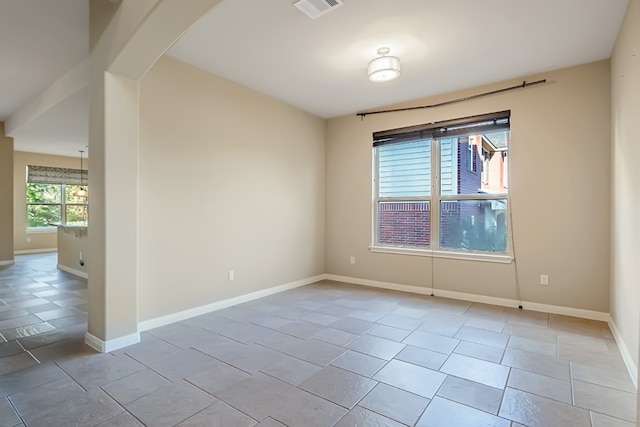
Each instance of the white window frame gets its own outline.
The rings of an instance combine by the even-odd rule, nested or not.
[[[507,238],[506,251],[502,253],[495,253],[479,251],[459,251],[439,248],[440,228],[440,210],[441,202],[452,201],[480,201],[505,199],[507,203],[507,213],[511,208],[510,193],[490,194],[441,195],[440,174],[441,163],[440,154],[440,140],[446,138],[431,138],[431,184],[430,197],[416,197],[382,198],[378,197],[379,169],[379,162],[378,149],[374,146],[372,160],[373,179],[372,216],[372,242],[369,248],[370,252],[420,256],[501,263],[512,263],[513,257],[511,238],[511,219],[509,214],[507,221]],[[378,208],[380,203],[385,201],[402,202],[411,202],[428,201],[430,205],[430,248],[425,248],[379,244],[379,227],[378,223],[379,215]],[[510,179],[510,174],[507,174],[507,184]]]
[[[42,233],[53,232],[57,230],[57,226],[46,226],[36,227],[28,226],[29,222],[29,206],[60,206],[61,214],[61,223],[66,225],[66,215],[67,217],[66,208],[68,206],[84,206],[88,208],[88,201],[86,197],[84,203],[67,203],[66,198],[66,185],[78,185],[76,184],[54,184],[34,183],[32,184],[45,185],[55,185],[60,187],[60,191],[61,199],[60,203],[43,203],[45,202],[32,203],[26,202],[26,221],[27,224],[26,233]],[[25,185],[25,202],[26,200],[27,192],[27,188]]]

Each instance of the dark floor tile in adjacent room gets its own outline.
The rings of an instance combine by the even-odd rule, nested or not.
[[[30,353],[23,352],[0,358],[0,376],[4,375],[27,368],[32,367],[38,365],[38,361],[33,358]]]

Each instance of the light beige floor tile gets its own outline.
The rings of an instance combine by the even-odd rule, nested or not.
[[[377,382],[370,379],[333,366],[328,366],[300,384],[299,388],[349,409],[353,408],[370,390],[377,385]]]
[[[187,381],[195,385],[201,389],[211,394],[215,394],[244,380],[250,378],[249,374],[226,363],[218,362],[209,369],[194,374],[186,378]]]
[[[484,426],[489,427],[510,427],[510,421],[446,399],[438,396],[433,399],[416,425],[416,427],[440,427],[442,426],[453,427]]]
[[[325,313],[315,312],[301,317],[301,320],[325,326],[338,320],[339,320],[339,317],[330,315]]]
[[[0,419],[3,424],[7,426],[14,426],[22,423],[21,422],[20,419],[12,406],[7,398],[2,398],[0,401]]]
[[[163,426],[172,426],[186,419],[214,403],[215,398],[189,383],[180,380],[180,382],[163,387],[150,394],[140,398],[124,406],[129,412],[146,425],[162,427]]]
[[[502,333],[514,336],[531,339],[552,344],[557,344],[558,334],[555,330],[543,327],[513,323],[507,323],[503,329]]]
[[[511,371],[507,384],[510,387],[562,402],[572,405],[571,383],[567,380],[561,380],[513,368]]]
[[[288,349],[283,349],[284,352],[290,355],[314,364],[322,367],[326,366],[346,352],[347,349],[317,340],[308,340]]]
[[[277,421],[272,418],[268,417],[256,425],[258,427],[286,427],[285,425]]]
[[[566,380],[570,380],[570,373],[569,362],[565,360],[531,353],[513,349],[508,349],[504,355],[501,363],[504,365],[539,374],[559,379]]]
[[[335,366],[366,377],[371,377],[381,369],[388,361],[354,351],[349,351],[332,362],[331,365]]]
[[[506,321],[506,317],[501,319],[497,319],[484,317],[471,317],[465,322],[464,326],[482,330],[492,331],[494,332],[501,333],[505,327]]]
[[[312,336],[311,338],[331,344],[338,346],[345,346],[360,336],[358,335],[336,329],[330,328],[325,328]]]
[[[423,317],[424,323],[417,329],[427,332],[439,335],[453,337],[464,324],[467,320],[466,316],[454,314],[440,313],[436,311],[430,311]]]
[[[429,403],[429,399],[382,383],[380,383],[372,390],[360,401],[359,405],[372,411],[383,415],[394,420],[407,425],[413,426]]]
[[[225,427],[229,426],[238,427],[252,427],[256,425],[256,421],[246,415],[222,402],[218,401],[189,418],[176,425],[179,427]]]
[[[379,414],[368,410],[359,406],[357,406],[342,418],[334,427],[352,427],[356,426],[369,427],[405,427],[405,426]]]
[[[570,362],[571,373],[572,379],[591,383],[631,393],[635,393],[636,389],[631,377],[626,369],[609,369],[605,364],[601,367],[595,367],[574,362]]]
[[[345,317],[341,319],[331,323],[326,326],[336,329],[351,333],[358,335],[361,335],[374,328],[376,325],[375,323],[351,317]]]
[[[498,333],[464,326],[456,333],[455,338],[472,342],[504,349],[508,343],[509,335]]]
[[[225,345],[214,347],[209,346],[205,348],[195,347],[200,350],[219,360],[248,373],[254,373],[276,362],[282,358],[283,354],[272,349],[255,344],[244,345],[242,344],[235,344],[231,345]],[[194,370],[193,372],[203,371],[216,365],[215,360],[214,363],[210,363],[202,369]]]
[[[264,334],[264,335],[254,340],[254,343],[277,351],[283,352],[287,349],[295,346],[305,341],[300,338],[295,337],[285,333],[274,330]],[[195,346],[198,348],[205,348],[200,346]],[[213,347],[217,346],[214,342]]]
[[[141,371],[146,370],[145,366],[131,358],[126,356],[114,355],[107,353],[93,355],[67,360],[59,363],[59,366],[72,378],[87,390],[105,385],[119,379]]]
[[[114,417],[123,412],[123,408],[117,404],[107,395],[100,389],[94,389],[72,399],[66,399],[63,404],[49,406],[46,410],[35,415],[24,415],[23,418],[26,424],[32,426],[59,426],[82,425],[97,425]]]
[[[404,344],[370,335],[363,335],[347,345],[347,348],[362,353],[385,360],[390,360],[400,352],[405,346]]]
[[[398,342],[400,342],[406,338],[411,332],[407,330],[389,326],[384,325],[380,325],[367,332],[367,334],[387,339]]]
[[[496,415],[498,411],[504,390],[488,386],[475,382],[453,376],[448,376],[438,391],[437,395],[459,403],[465,405]]]
[[[440,387],[446,376],[439,372],[397,360],[392,360],[373,377],[373,379],[424,397],[432,398]]]
[[[151,370],[143,370],[100,387],[115,400],[122,405],[124,405],[153,392],[171,383],[169,381]]]
[[[392,315],[396,315],[406,317],[417,319],[421,319],[425,316],[427,309],[425,308],[418,308],[403,306],[401,306],[391,312]]]
[[[591,412],[591,421],[592,427],[635,427],[636,425],[635,423],[619,419],[619,418],[612,417],[595,412]]]
[[[503,389],[506,383],[510,368],[506,366],[457,354],[452,354],[440,369],[439,371],[452,375],[463,378],[493,387]]]
[[[546,342],[533,339],[516,336],[511,336],[506,349],[514,349],[543,355],[553,357],[557,357],[557,344]]]
[[[422,348],[446,354],[450,354],[458,344],[459,340],[445,336],[434,334],[419,330],[417,330],[410,334],[403,342],[403,343]]]
[[[140,422],[127,412],[125,412],[110,419],[98,425],[98,427],[145,427]]]
[[[501,417],[509,419],[531,427],[584,427],[590,425],[589,414],[586,410],[553,400],[522,391],[507,387],[504,394],[502,404],[499,413]]]
[[[634,422],[636,418],[636,395],[618,390],[576,380],[573,380],[574,405],[597,412],[620,418],[627,421]]]
[[[263,369],[260,371],[266,374],[288,383],[292,385],[297,386],[301,383],[320,371],[322,368],[314,364],[289,356],[283,355],[279,360]]]
[[[454,350],[454,353],[476,358],[491,362],[498,363],[500,362],[504,353],[503,349],[496,347],[479,344],[467,341],[461,341]]]
[[[306,339],[310,337],[324,329],[322,325],[317,324],[304,321],[300,320],[301,321],[292,321],[277,328],[276,329],[281,332],[303,339]]]
[[[401,316],[396,314],[390,314],[383,317],[377,321],[377,323],[388,326],[403,329],[408,331],[412,331],[422,325],[423,321],[419,319],[412,317]]]
[[[434,370],[439,370],[446,360],[448,356],[445,354],[408,345],[399,353],[395,357],[395,359],[403,361]]]

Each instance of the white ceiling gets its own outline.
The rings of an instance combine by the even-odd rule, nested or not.
[[[609,58],[629,0],[345,0],[344,5],[315,20],[310,19],[293,6],[294,0],[224,0],[185,34],[168,52],[169,56],[283,101],[324,118],[329,118],[461,89]],[[88,0],[0,0],[0,120],[11,120],[35,97],[88,56]],[[52,108],[21,125],[14,135],[16,150],[75,155],[86,145],[87,125],[87,94],[84,88],[77,91]],[[367,64],[382,46],[390,47],[392,54],[400,57],[402,74],[396,81],[374,84],[366,79]]]

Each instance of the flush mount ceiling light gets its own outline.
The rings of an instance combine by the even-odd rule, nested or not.
[[[390,50],[388,47],[382,47],[377,50],[379,56],[368,63],[368,72],[369,80],[373,82],[379,82],[390,81],[400,76],[400,62],[398,58],[394,56],[389,56]]]

